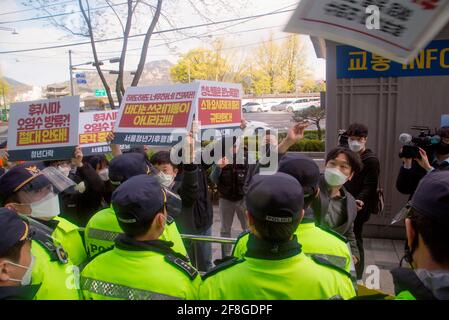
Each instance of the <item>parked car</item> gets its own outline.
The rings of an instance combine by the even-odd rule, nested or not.
[[[243,113],[254,112],[266,112],[270,111],[270,109],[262,104],[257,102],[246,102],[242,107],[242,109]]]
[[[291,112],[303,110],[313,106],[317,107],[320,106],[320,98],[302,98],[295,100],[287,109],[287,111]]]
[[[282,102],[281,103],[276,105],[271,108],[271,110],[276,111],[286,111],[288,108],[292,103],[292,101],[288,100]]]
[[[258,134],[260,130],[261,131],[265,131],[270,129],[269,125],[267,123],[258,121],[251,121],[247,120],[246,123],[246,127],[243,132],[243,136],[253,136]]]

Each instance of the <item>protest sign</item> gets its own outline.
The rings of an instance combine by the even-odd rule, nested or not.
[[[445,25],[449,18],[449,0],[319,0],[302,0],[289,21],[285,29],[286,32],[306,34],[331,40],[339,43],[351,45],[377,54],[400,63],[407,63],[423,48],[430,42]]]
[[[10,114],[8,136],[8,151],[10,160],[15,161],[22,160],[27,161],[65,159],[71,158],[75,147],[78,143],[79,97],[65,97],[54,99],[26,102],[12,103],[10,110]]]
[[[190,84],[181,84],[170,86],[140,87],[130,87],[126,91],[121,104],[115,131],[115,138],[114,143],[123,144],[165,146],[171,145],[174,142],[172,133],[185,134],[190,130],[192,122],[198,88],[198,84],[194,83]]]
[[[241,101],[243,92],[241,84],[215,82],[209,81],[198,81],[195,83],[199,83],[199,88],[196,118],[200,123],[202,129],[220,129],[220,132],[224,132],[230,128],[237,128],[240,126],[242,117],[241,110]]]
[[[117,109],[116,110],[103,111],[85,112],[80,114],[79,125],[79,144],[82,149],[83,155],[87,156],[92,155],[110,153],[111,149],[106,141],[108,135],[114,128],[118,113]],[[129,149],[130,145],[120,145],[121,150]]]

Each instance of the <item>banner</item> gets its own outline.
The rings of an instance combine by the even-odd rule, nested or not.
[[[306,34],[361,48],[400,63],[407,63],[423,48],[431,41],[446,24],[449,18],[449,0],[319,0],[301,0],[285,29],[286,32]]]
[[[172,133],[175,131],[181,135],[190,131],[197,98],[198,86],[197,82],[190,84],[181,84],[170,86],[140,87],[131,87],[127,89],[123,98],[118,115],[118,119],[115,131],[115,138],[114,143],[121,144],[164,146],[172,145],[173,141]]]
[[[221,129],[220,132],[224,131],[223,129],[235,128],[240,126],[242,117],[241,103],[243,92],[241,84],[206,81],[196,81],[199,85],[199,89],[197,109],[197,119],[201,124],[201,129],[208,129],[212,128],[217,129]]]
[[[10,161],[16,161],[21,160],[26,161],[68,159],[72,157],[75,147],[78,143],[78,125],[80,105],[79,95],[75,97],[64,97],[56,99],[34,101],[30,102],[21,102],[11,104],[8,134],[8,150]]]
[[[349,46],[337,46],[337,78],[364,78],[387,77],[433,76],[444,75],[449,75],[449,40],[434,40],[413,59],[407,64],[400,64],[375,54],[373,54],[364,50]]]
[[[108,111],[102,111],[86,112],[80,113],[79,120],[79,144],[82,150],[84,156],[109,153],[111,149],[106,141],[107,136],[114,128],[118,113],[117,109]],[[121,145],[120,147],[122,151],[130,148],[130,145]]]

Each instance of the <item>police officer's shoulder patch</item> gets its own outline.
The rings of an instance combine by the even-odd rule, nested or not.
[[[204,280],[213,275],[219,272],[227,269],[237,264],[241,263],[245,261],[245,259],[237,258],[238,257],[233,257],[228,259],[227,259],[223,262],[219,264],[215,267],[210,270],[205,274],[202,277],[203,281]]]
[[[198,271],[184,260],[177,256],[173,254],[169,254],[165,255],[165,260],[172,265],[173,265],[185,273],[189,276],[191,280],[195,279],[198,274]]]
[[[351,274],[344,269],[337,265],[333,263],[321,255],[315,254],[311,254],[310,256],[314,262],[320,265],[328,267],[337,271],[351,278]]]
[[[317,224],[316,225],[317,227],[326,232],[332,235],[345,242],[346,243],[348,243],[348,239],[344,236],[337,232],[331,229],[321,226]]]
[[[169,215],[167,215],[166,220],[167,224],[170,225],[174,222],[174,218]]]

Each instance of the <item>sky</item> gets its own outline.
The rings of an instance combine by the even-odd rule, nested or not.
[[[48,19],[39,19],[20,22],[15,21],[48,15],[41,10],[29,9],[21,4],[26,0],[0,0],[0,28],[9,30],[0,30],[0,70],[1,74],[27,84],[40,86],[69,80],[69,60],[68,49],[72,50],[72,61],[74,65],[93,61],[90,45],[84,45],[38,51],[14,53],[1,53],[7,51],[35,48],[85,41],[89,40],[79,36],[74,36],[52,25]],[[243,59],[250,51],[255,49],[262,41],[266,41],[270,32],[278,43],[282,41],[289,35],[282,30],[293,12],[288,12],[241,22],[236,22],[186,30],[181,33],[177,32],[165,33],[164,36],[154,35],[151,40],[146,62],[165,59],[175,64],[181,55],[194,48],[201,47],[209,48],[215,39],[224,40],[224,53],[236,59]],[[189,3],[198,3],[198,0],[165,0],[163,6],[164,18],[161,18],[157,28],[161,30],[192,25],[272,12],[280,9],[284,10],[296,8],[298,1],[286,0],[204,0],[209,6],[197,9],[203,13],[201,17]],[[317,59],[309,38],[305,36],[300,36],[306,47],[307,62],[315,79],[325,79],[325,60]],[[139,61],[139,50],[144,37],[130,39],[125,69],[134,71]],[[110,41],[98,44],[99,59],[116,58],[121,49],[121,41]],[[103,17],[110,17],[105,34],[101,36],[108,38],[119,35],[120,26],[111,10],[106,10]],[[75,0],[51,0],[58,3],[65,2],[65,8],[60,6],[48,8],[52,12],[63,10],[67,13],[79,10]],[[138,33],[146,29],[149,23],[144,12],[136,20],[136,28],[131,34]],[[76,12],[62,17],[72,24],[74,30],[80,25],[77,21],[81,14]],[[105,0],[91,0],[91,7],[104,5]],[[104,68],[117,69],[118,65],[105,64]],[[119,4],[125,0],[109,0],[110,3]],[[116,6],[117,10],[124,9],[127,6]],[[12,34],[11,29],[15,29],[17,34]],[[148,0],[147,2],[155,3],[155,0]],[[227,2],[232,7],[226,8]],[[167,48],[166,41],[171,43]],[[220,7],[217,3],[224,4]]]

